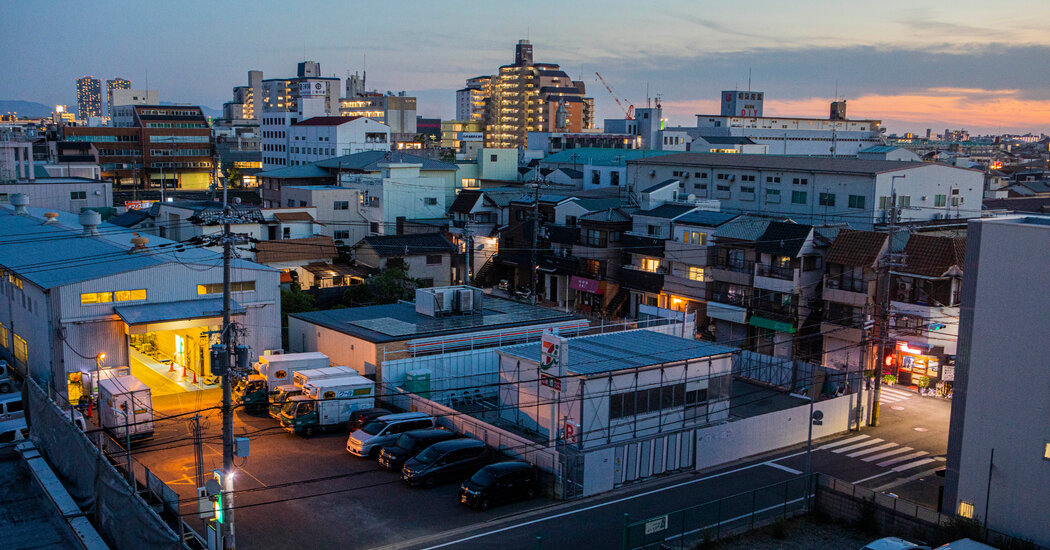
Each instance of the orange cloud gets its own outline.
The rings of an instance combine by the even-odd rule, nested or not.
[[[848,116],[855,119],[876,119],[885,121],[891,132],[905,130],[895,126],[908,126],[908,130],[932,127],[968,128],[972,131],[1036,131],[1050,127],[1050,101],[1027,100],[1016,97],[1016,90],[993,90],[958,88],[932,88],[923,92],[906,94],[870,94],[848,99]],[[813,98],[766,102],[765,116],[804,116],[824,118],[828,116],[829,98]],[[692,124],[692,115],[720,112],[718,100],[664,101],[664,114],[680,120],[686,116]]]

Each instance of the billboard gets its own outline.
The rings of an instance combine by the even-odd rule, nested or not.
[[[148,209],[154,204],[159,201],[151,200],[136,200],[134,201],[125,201],[125,207],[127,210],[131,210]]]
[[[561,337],[550,331],[545,331],[541,338],[541,356],[539,365],[539,373],[540,383],[556,391],[561,391],[561,379],[565,374],[567,363],[568,346],[567,339]]]
[[[303,98],[312,97],[324,97],[326,94],[326,87],[324,82],[316,81],[305,81],[299,83],[299,97]]]

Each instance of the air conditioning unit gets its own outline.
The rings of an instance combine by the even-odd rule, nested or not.
[[[838,289],[839,287],[839,281],[836,279],[828,279],[826,284],[827,288],[832,289]]]

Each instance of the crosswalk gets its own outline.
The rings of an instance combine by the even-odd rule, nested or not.
[[[885,386],[880,389],[880,402],[885,403],[894,403],[906,400],[916,395],[915,393],[893,388],[885,387]]]
[[[816,450],[823,450],[868,462],[877,464],[879,467],[888,468],[896,472],[903,472],[939,461],[943,461],[943,457],[935,457],[929,456],[929,452],[916,449],[866,435],[859,435],[820,446]]]

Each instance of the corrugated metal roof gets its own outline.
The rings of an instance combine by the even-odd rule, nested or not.
[[[313,164],[294,166],[274,169],[260,172],[255,175],[258,177],[283,178],[291,179],[294,178],[306,179],[304,178],[317,178],[332,177],[331,173]]]
[[[157,323],[179,320],[188,320],[222,316],[223,298],[206,298],[204,299],[118,306],[114,306],[114,311],[129,325]],[[235,301],[231,299],[231,310],[233,314],[244,314],[246,310]]]
[[[730,353],[738,349],[718,344],[687,339],[647,330],[634,330],[591,336],[568,338],[568,372],[583,375],[598,374],[671,362],[695,359]],[[500,348],[503,352],[536,362],[540,361],[540,344],[536,342]]]
[[[50,288],[173,263],[191,264],[214,267],[222,262],[221,254],[201,248],[150,235],[146,252],[131,252],[133,231],[107,223],[98,225],[99,236],[85,236],[78,215],[60,211],[56,224],[44,224],[44,209],[29,207],[29,215],[15,215],[11,207],[0,207],[0,264],[41,288]],[[233,260],[235,268],[268,271],[272,269],[253,262],[242,260]]]
[[[849,158],[827,158],[804,156],[722,153],[699,153],[689,152],[629,161],[633,164],[676,166],[703,166],[723,168],[784,170],[792,170],[822,173],[855,174],[870,176],[880,173],[930,166],[938,166],[962,170],[971,170],[944,164],[937,164],[925,162],[880,160]]]
[[[575,148],[548,155],[539,161],[543,164],[568,164],[614,166],[623,166],[627,161],[672,154],[673,152],[665,151],[630,149],[582,148]]]

